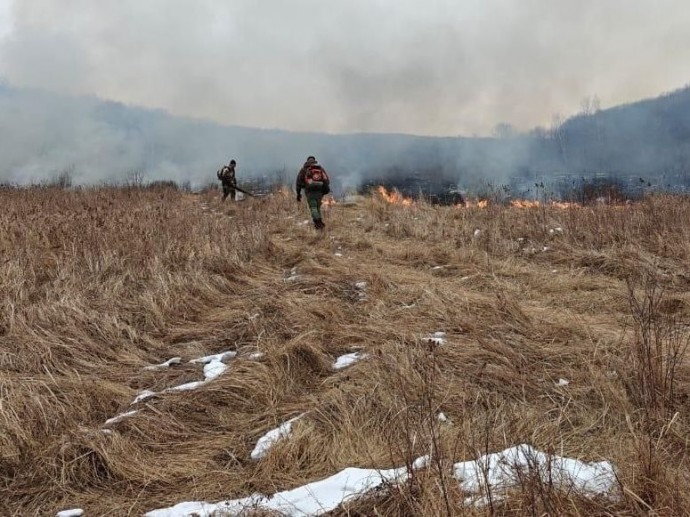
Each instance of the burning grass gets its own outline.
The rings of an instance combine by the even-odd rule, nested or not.
[[[385,469],[408,465],[425,454],[433,460],[405,480],[351,502],[334,514],[511,514],[685,513],[689,506],[687,453],[689,368],[683,352],[687,339],[690,230],[679,222],[690,218],[690,200],[655,196],[621,210],[607,206],[580,207],[575,211],[545,204],[527,210],[490,204],[481,210],[432,207],[421,201],[404,207],[375,196],[358,203],[331,204],[326,214],[327,232],[323,235],[301,224],[306,210],[287,195],[223,205],[209,193],[201,197],[162,189],[0,190],[0,476],[0,512],[4,515],[49,515],[66,508],[84,507],[87,515],[134,515],[187,500],[217,501],[285,491],[332,475],[346,467]],[[565,491],[528,470],[506,494],[484,493],[488,507],[465,507],[466,495],[452,475],[452,464],[520,445],[585,461],[609,460],[616,467],[620,489],[614,498]],[[189,361],[230,350],[225,372],[193,390],[177,392],[165,389],[204,379],[204,365]],[[250,457],[260,437],[304,413],[257,461]],[[359,352],[361,359],[341,369],[332,368],[338,357]],[[132,406],[135,397],[147,388],[158,394]],[[144,369],[175,357],[182,360],[163,369]],[[106,419],[135,410],[134,414],[106,426]],[[441,331],[444,342],[425,339]]]

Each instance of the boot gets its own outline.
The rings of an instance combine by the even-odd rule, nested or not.
[[[314,221],[314,225],[317,230],[321,230],[325,228],[325,225],[321,219],[315,219]]]

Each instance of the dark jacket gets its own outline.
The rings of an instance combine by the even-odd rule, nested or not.
[[[296,191],[298,196],[304,188],[306,192],[310,190],[308,182],[308,178],[310,173],[310,169],[313,168],[318,169],[323,172],[323,181],[318,184],[317,188],[320,189],[322,194],[325,195],[330,192],[330,180],[326,171],[317,162],[307,163],[305,163],[299,172],[296,181]]]
[[[228,184],[234,186],[236,185],[235,168],[234,166],[226,165],[221,168],[217,173],[218,179],[222,181],[224,184]]]

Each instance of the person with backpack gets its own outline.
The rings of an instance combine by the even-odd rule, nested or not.
[[[330,192],[330,180],[327,173],[317,161],[314,156],[309,156],[298,174],[296,182],[297,201],[301,203],[302,197],[302,191],[304,189],[308,206],[316,229],[321,230],[325,228],[320,209],[323,196]]]
[[[217,173],[217,178],[222,182],[223,196],[222,200],[225,201],[229,195],[233,201],[236,199],[236,179],[235,172],[236,162],[233,158],[229,164],[222,167]]]

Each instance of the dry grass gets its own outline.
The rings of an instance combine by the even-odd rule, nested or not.
[[[405,484],[349,504],[336,515],[556,514],[683,515],[690,507],[687,435],[690,370],[683,355],[689,317],[690,199],[654,197],[634,206],[555,209],[397,207],[372,198],[358,205],[329,207],[325,235],[298,224],[307,214],[289,195],[222,206],[210,193],[198,197],[167,189],[109,189],[73,191],[45,189],[0,192],[0,515],[49,515],[60,509],[81,506],[91,515],[132,515],[185,500],[216,500],[288,489],[329,475],[346,466],[396,467],[431,451],[435,461]],[[457,483],[450,478],[450,463],[526,442],[542,450],[587,460],[610,459],[617,467],[624,496],[619,500],[590,500],[528,479],[509,498],[484,509],[466,509]],[[138,404],[139,414],[110,426],[112,435],[101,432],[105,420],[127,409],[140,389],[161,389],[201,378],[201,368],[186,360],[229,349],[239,351],[227,374],[195,391],[161,395]],[[276,425],[307,410],[291,438],[278,444],[260,463],[248,459],[257,438]],[[343,371],[331,371],[332,359],[360,346],[370,357]],[[181,355],[183,364],[164,371],[145,371],[142,367]],[[433,331],[447,331],[448,344],[430,347],[422,338]],[[354,283],[367,281],[367,300],[360,300]],[[438,410],[450,417],[446,425],[434,419]],[[256,350],[266,353],[259,361],[248,358]],[[300,278],[285,281],[294,266]],[[571,381],[567,387],[555,385],[560,377]]]

